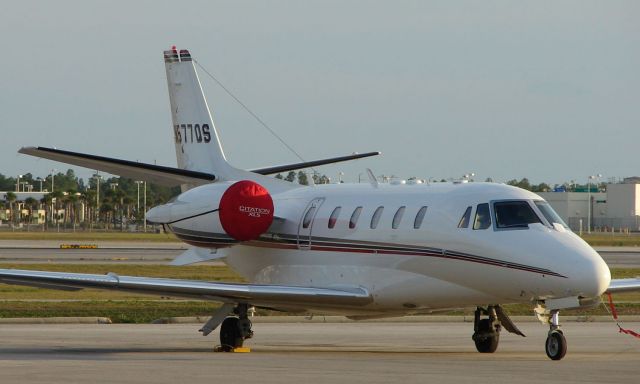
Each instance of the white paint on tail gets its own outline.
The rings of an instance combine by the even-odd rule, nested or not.
[[[220,140],[198,76],[190,54],[187,50],[178,50],[174,47],[170,50],[164,52],[168,88],[173,126],[173,132],[178,168],[183,169],[210,173],[216,176],[218,181],[251,180],[261,184],[270,190],[288,189],[294,187],[291,183],[284,183],[276,179],[235,168],[228,163],[224,154]],[[183,191],[192,188],[192,185],[183,185]]]

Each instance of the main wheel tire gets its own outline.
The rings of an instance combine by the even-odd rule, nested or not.
[[[222,350],[226,352],[229,352],[238,347],[242,347],[244,339],[243,339],[240,327],[239,320],[237,317],[228,317],[221,323],[220,334],[220,342]]]
[[[499,334],[493,327],[492,323],[490,319],[483,319],[479,321],[478,329],[478,333],[483,336],[474,335],[474,340],[477,351],[481,353],[492,353],[496,351],[499,343]]]
[[[545,350],[548,357],[553,360],[558,360],[562,359],[565,355],[567,350],[567,345],[566,340],[562,332],[558,331],[552,331],[548,336],[546,340],[545,346]]]

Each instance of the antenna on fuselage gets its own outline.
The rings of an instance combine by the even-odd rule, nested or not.
[[[378,188],[378,182],[376,178],[371,169],[368,168],[366,169],[370,184],[375,188]]]

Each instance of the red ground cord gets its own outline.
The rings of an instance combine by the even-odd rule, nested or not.
[[[637,338],[640,338],[640,334],[628,329],[626,329],[620,326],[618,319],[618,315],[614,305],[611,293],[607,292],[608,299],[609,303],[609,308],[610,306],[612,316],[616,323],[619,329],[619,332],[633,336]]]

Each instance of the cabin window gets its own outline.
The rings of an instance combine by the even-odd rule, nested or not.
[[[489,204],[485,203],[477,205],[476,211],[473,228],[474,230],[485,229],[489,228],[491,225],[491,219],[490,215]]]
[[[419,229],[421,226],[425,215],[427,210],[427,206],[422,206],[424,207],[421,207],[416,216],[414,222],[414,229]]]
[[[458,227],[459,228],[468,228],[469,223],[471,214],[472,207],[471,206],[467,207],[467,208],[459,222]]]
[[[392,228],[396,230],[399,226],[403,216],[404,212],[406,208],[405,206],[401,206],[396,212],[393,218],[392,224]]]
[[[375,211],[371,219],[370,228],[372,229],[376,229],[380,220],[381,216],[383,212],[384,207],[383,206],[379,206]]]
[[[569,228],[565,222],[562,219],[549,204],[545,201],[534,201],[535,204],[540,210],[550,224],[558,223],[566,228]]]
[[[497,228],[528,228],[528,225],[534,223],[543,223],[535,213],[527,201],[505,201],[503,202],[498,202],[494,203],[494,209]]]
[[[362,209],[361,205],[360,207],[357,207],[352,214],[349,223],[349,227],[350,229],[354,229],[356,226],[357,222],[362,210]]]
[[[341,207],[336,207],[332,212],[329,219],[328,224],[328,228],[333,229],[335,226],[341,210]]]
[[[312,206],[307,212],[304,217],[303,220],[303,228],[307,229],[310,225],[313,217],[316,210],[316,206]]]

